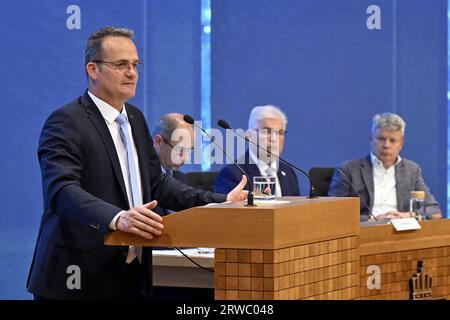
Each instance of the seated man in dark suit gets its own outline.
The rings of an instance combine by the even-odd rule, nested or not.
[[[404,144],[405,121],[393,112],[374,115],[370,139],[371,145],[371,153],[366,157],[348,162],[335,171],[328,193],[329,196],[342,196],[346,197],[357,196],[361,197],[361,221],[365,221],[369,218],[379,220],[395,218],[410,217],[409,204],[411,191],[424,191],[426,195],[425,202],[425,215],[429,218],[440,218],[441,214],[438,204],[422,178],[420,166],[414,162],[400,157],[400,152]]]
[[[153,132],[154,142],[154,146],[160,162],[162,172],[173,177],[178,180],[184,183],[187,183],[185,174],[179,170],[189,159],[192,150],[194,145],[194,133],[193,126],[185,122],[182,115],[178,113],[168,113],[161,117],[158,124]],[[171,212],[158,206],[154,211],[161,215],[165,215]]]
[[[183,120],[183,115],[178,113],[169,113],[162,116],[153,132],[154,146],[160,162],[162,172],[186,184],[187,180],[185,174],[179,170],[184,164],[190,160],[191,151],[193,151],[194,141],[194,127]],[[155,300],[214,300],[214,289],[196,288],[172,287],[163,287],[155,286],[153,292]],[[162,216],[175,212],[159,206],[152,210]],[[159,247],[154,247],[153,250],[169,250],[173,248]]]
[[[270,105],[264,106],[257,106],[253,108],[250,114],[246,135],[250,140],[274,154],[280,156],[283,150],[286,135],[287,119],[286,115],[277,107]],[[285,164],[279,161],[276,157],[268,155],[267,153],[251,144],[243,158],[236,160],[252,180],[254,176],[266,176],[270,175],[276,177],[275,195],[278,197],[283,196],[299,196],[299,187],[297,177],[293,170]],[[242,179],[242,173],[236,165],[232,164],[228,164],[221,169],[216,180],[214,191],[222,193],[233,189],[233,185]]]

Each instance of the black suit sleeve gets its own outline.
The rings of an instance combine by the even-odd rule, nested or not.
[[[192,188],[168,175],[162,174],[159,159],[153,146],[153,142],[147,125],[142,114],[141,115],[142,126],[145,128],[147,143],[150,148],[150,151],[148,155],[148,162],[150,178],[152,199],[156,199],[161,207],[176,211],[187,209],[195,206],[199,206],[214,202],[220,203],[226,201],[227,194],[219,194]]]
[[[152,194],[154,199],[157,199],[160,206],[171,210],[178,211],[190,208],[190,207],[199,206],[214,202],[219,203],[226,201],[227,194],[220,194],[193,188],[176,179],[169,175],[165,175],[161,173],[158,185],[153,188]]]
[[[83,173],[83,154],[81,137],[75,121],[63,109],[51,114],[44,125],[39,142],[38,156],[41,167],[43,185],[45,197],[45,204],[64,219],[74,220],[82,225],[93,228],[103,233],[109,232],[108,224],[121,209],[94,196],[82,188],[80,180]]]
[[[242,174],[237,168],[236,170],[234,165],[226,165],[221,169],[216,178],[216,181],[214,187],[214,191],[220,193],[228,193],[239,184],[242,178]]]

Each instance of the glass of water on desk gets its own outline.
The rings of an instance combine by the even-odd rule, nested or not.
[[[253,179],[253,190],[254,200],[257,201],[267,201],[274,200],[275,198],[275,189],[276,181],[274,176],[255,176]]]

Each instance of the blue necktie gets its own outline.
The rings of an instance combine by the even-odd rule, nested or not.
[[[132,208],[143,204],[142,195],[139,191],[138,182],[137,172],[135,163],[135,159],[132,147],[132,140],[128,128],[128,122],[125,114],[121,113],[116,119],[120,126],[120,135],[127,155],[128,175],[128,179],[131,190],[132,198],[128,200],[132,203],[130,203],[130,208]],[[126,263],[130,263],[134,260],[137,256],[140,263],[141,262],[142,256],[142,248],[140,247],[130,246],[129,249],[126,261]]]
[[[115,120],[120,124],[120,135],[125,148],[127,154],[128,174],[129,174],[128,178],[131,189],[132,199],[130,199],[130,208],[132,208],[143,204],[142,200],[142,196],[139,190],[138,184],[138,180],[134,154],[132,148],[132,140],[128,128],[128,122],[126,118],[125,114],[121,113]]]

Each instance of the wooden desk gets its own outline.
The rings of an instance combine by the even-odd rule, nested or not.
[[[190,265],[184,258],[155,258],[155,270],[165,275],[158,280],[169,285],[202,286],[215,287],[215,299],[224,299],[405,299],[409,298],[409,280],[416,270],[419,257],[424,260],[424,271],[433,276],[433,295],[450,297],[450,220],[444,220],[420,222],[423,229],[396,233],[392,225],[360,226],[359,221],[359,198],[328,198],[310,199],[302,197],[282,197],[283,204],[252,207],[246,207],[241,203],[228,203],[193,208],[164,217],[164,229],[162,235],[151,240],[146,240],[137,236],[117,231],[105,236],[105,245],[127,245],[177,247],[216,247],[214,262],[214,286],[207,274]],[[368,289],[368,266],[379,266],[382,286],[378,289]],[[202,282],[187,272],[187,279],[182,280],[178,267],[191,272],[198,272]]]
[[[359,287],[358,298],[368,300],[375,299],[404,300],[409,299],[409,286],[408,281],[416,270],[419,257],[424,261],[424,271],[433,276],[433,296],[450,298],[450,220],[421,221],[422,229],[412,231],[396,232],[392,225],[361,226],[359,240],[359,270],[355,271],[358,275]],[[195,266],[179,253],[175,252],[172,256],[161,255],[155,250],[154,255],[155,284],[162,286],[171,286],[209,288],[214,288],[214,279],[213,275]],[[368,289],[367,282],[371,274],[367,274],[367,268],[371,265],[379,266],[381,273],[381,289]],[[214,255],[209,255],[198,258],[194,255],[196,261],[207,268],[214,268]]]
[[[360,260],[360,299],[409,299],[409,285],[408,281],[416,271],[418,259],[422,258],[424,265],[424,271],[433,276],[433,296],[450,298],[450,220],[434,220],[421,222],[422,229],[400,232],[396,232],[392,225],[361,226],[360,231],[360,244],[359,248]],[[368,289],[367,282],[369,275],[366,269],[371,265],[379,266],[381,273],[381,289]]]
[[[164,217],[164,229],[161,235],[151,240],[147,240],[131,234],[115,231],[105,237],[105,245],[124,245],[179,247],[215,247],[214,282],[215,298],[220,300],[251,299],[355,299],[359,284],[359,261],[357,251],[359,224],[359,200],[355,198],[336,198],[328,197],[313,199],[302,197],[283,197],[277,202],[272,202],[254,207],[247,207],[242,203],[225,203],[193,208],[173,214]]]

